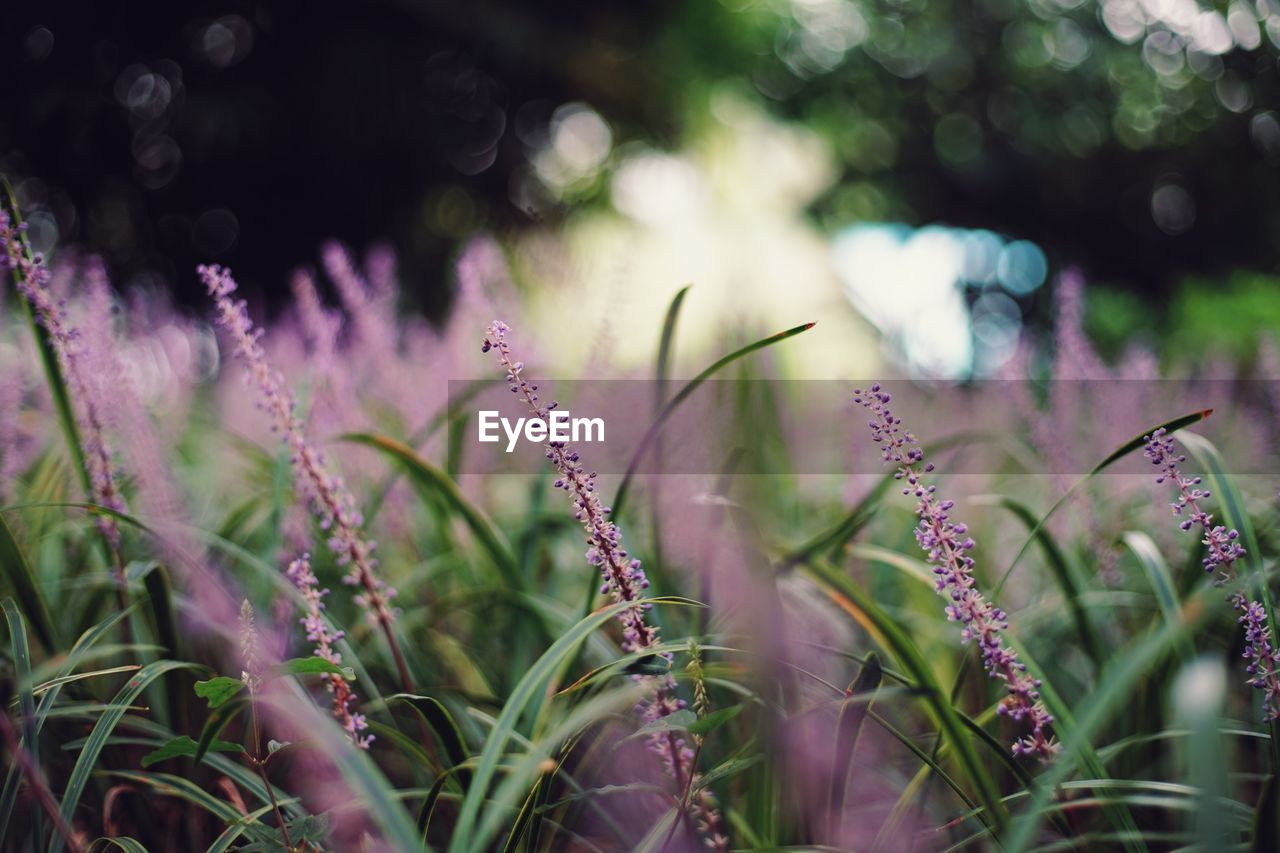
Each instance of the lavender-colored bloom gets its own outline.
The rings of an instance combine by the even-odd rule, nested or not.
[[[1161,470],[1155,482],[1172,481],[1178,488],[1177,498],[1171,505],[1173,514],[1181,518],[1179,526],[1185,532],[1199,526],[1206,551],[1202,564],[1207,572],[1217,572],[1215,583],[1224,584],[1232,580],[1233,566],[1247,551],[1238,543],[1239,531],[1214,524],[1212,515],[1200,508],[1198,501],[1211,498],[1211,491],[1199,488],[1201,477],[1184,477],[1179,467],[1187,457],[1177,452],[1173,439],[1163,427],[1144,437],[1144,455]],[[1265,607],[1237,591],[1228,598],[1240,615],[1237,622],[1245,626],[1246,640],[1243,656],[1249,661],[1246,670],[1250,677],[1246,683],[1264,692],[1263,703],[1264,718],[1269,721],[1280,718],[1280,654],[1274,648]]]
[[[388,359],[393,357],[398,334],[392,315],[393,294],[374,294],[345,247],[333,240],[322,246],[321,255],[325,270],[337,289],[342,304],[352,321],[356,336],[377,358]]]
[[[321,588],[310,566],[309,555],[305,554],[291,562],[286,573],[289,578],[301,592],[307,604],[306,614],[298,621],[305,627],[307,641],[314,644],[314,655],[337,666],[342,666],[342,658],[335,646],[344,636],[344,632],[331,629],[323,614],[325,607],[323,600],[329,593],[328,589]],[[356,698],[345,678],[321,674],[332,697],[332,712],[357,747],[367,750],[375,736],[364,733],[367,728],[366,717],[351,710]]]
[[[236,354],[247,365],[249,382],[256,384],[261,398],[260,405],[272,417],[272,426],[291,450],[296,484],[307,498],[321,527],[329,533],[328,544],[339,565],[350,567],[343,582],[363,588],[356,600],[380,625],[387,639],[405,688],[410,689],[411,679],[391,627],[393,619],[390,602],[396,593],[377,575],[372,543],[365,538],[361,530],[363,519],[341,478],[328,473],[322,453],[307,440],[291,394],[284,386],[283,378],[271,367],[259,342],[261,335],[248,316],[245,301],[232,298],[236,285],[229,270],[213,265],[199,267],[198,271],[217,305],[217,321],[232,337]]]
[[[545,454],[560,474],[553,486],[570,494],[575,514],[587,535],[586,561],[600,570],[602,577],[600,594],[609,594],[617,604],[632,603],[617,615],[623,630],[623,651],[642,652],[660,644],[658,628],[647,623],[646,613],[653,606],[642,601],[649,584],[638,559],[633,559],[623,547],[619,528],[609,519],[611,508],[604,506],[596,491],[596,474],[585,469],[577,452],[565,442],[547,440]],[[541,403],[537,385],[523,379],[524,363],[513,359],[506,337],[511,327],[497,319],[489,325],[481,351],[495,351],[511,392],[517,395],[535,417],[548,424],[557,402]],[[692,789],[695,752],[685,740],[671,731],[652,735],[649,744],[680,791]],[[653,685],[653,691],[638,707],[646,723],[662,719],[685,707],[686,703],[675,694],[676,685],[672,676],[636,676],[637,681]],[[721,831],[721,819],[709,793],[691,799],[695,820],[710,850],[728,850],[728,839]],[[669,661],[673,658],[668,651],[657,653]]]
[[[936,499],[936,485],[924,483],[923,477],[934,470],[932,463],[924,463],[924,454],[913,435],[901,429],[901,419],[894,416],[888,407],[892,396],[875,383],[866,391],[856,389],[853,399],[874,414],[870,426],[873,440],[881,445],[884,462],[898,466],[895,478],[907,482],[902,494],[916,497],[919,521],[914,533],[937,577],[935,587],[950,602],[945,609],[948,620],[962,623],[961,642],[977,641],[985,669],[992,678],[1003,682],[1008,694],[998,707],[998,713],[1030,724],[1030,733],[1016,740],[1011,749],[1015,755],[1034,755],[1047,762],[1060,748],[1049,732],[1053,719],[1040,699],[1039,681],[1028,674],[1026,665],[1017,660],[1017,652],[1005,645],[1003,634],[1008,628],[1007,614],[986,599],[978,589],[972,571],[974,560],[967,554],[976,546],[963,523],[950,521],[949,513],[955,502]]]
[[[0,270],[12,269],[18,291],[30,306],[38,322],[46,331],[62,372],[78,423],[79,437],[89,483],[89,499],[99,505],[121,513],[125,508],[116,480],[111,453],[104,435],[104,419],[89,390],[86,369],[89,354],[78,330],[68,322],[65,306],[54,298],[49,288],[50,274],[41,257],[30,253],[25,222],[15,226],[8,210],[0,210]],[[95,515],[95,523],[118,557],[120,534],[115,519],[105,515]],[[121,565],[116,571],[123,578]]]

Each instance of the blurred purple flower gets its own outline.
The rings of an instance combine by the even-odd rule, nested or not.
[[[26,235],[26,223],[14,225],[8,210],[0,210],[0,269],[12,270],[17,290],[30,307],[37,321],[46,331],[62,372],[78,423],[79,436],[90,487],[89,500],[118,513],[126,509],[116,481],[111,453],[104,436],[104,419],[90,391],[86,364],[91,357],[78,330],[68,322],[65,305],[55,300],[49,288],[50,274],[41,256],[32,253]],[[123,585],[123,566],[119,558],[120,533],[114,517],[95,513],[95,523],[106,539],[115,555],[118,579]]]
[[[291,451],[296,483],[308,499],[321,528],[329,532],[328,544],[340,566],[350,566],[343,582],[364,589],[355,599],[379,624],[387,640],[405,689],[412,693],[412,680],[392,628],[393,619],[390,604],[395,592],[377,575],[372,543],[365,538],[361,530],[363,519],[341,478],[330,474],[326,469],[323,454],[307,440],[291,394],[283,386],[283,378],[271,367],[259,342],[261,335],[248,316],[245,302],[231,297],[237,286],[229,271],[217,265],[199,267],[198,271],[217,305],[217,321],[232,337],[236,354],[246,365],[249,381],[257,386],[261,398],[260,405],[271,416],[273,431],[278,432]]]
[[[950,521],[949,514],[955,502],[935,498],[936,485],[926,485],[922,477],[935,469],[932,463],[924,463],[924,454],[912,434],[901,429],[901,419],[894,416],[888,407],[892,396],[875,383],[866,391],[855,389],[854,400],[872,412],[874,419],[869,423],[873,440],[881,445],[884,462],[898,465],[894,478],[907,481],[902,493],[918,498],[916,513],[920,519],[915,531],[916,538],[934,568],[936,590],[952,602],[945,607],[948,620],[962,623],[961,642],[977,641],[986,671],[992,678],[1003,682],[1008,695],[997,708],[999,713],[1030,724],[1031,733],[1016,740],[1011,749],[1015,755],[1034,755],[1047,762],[1060,748],[1049,731],[1053,719],[1040,700],[1039,681],[1030,676],[1025,665],[1017,660],[1017,652],[1004,644],[1003,632],[1008,629],[1007,614],[989,601],[977,590],[972,572],[974,560],[966,554],[976,546],[963,523]]]

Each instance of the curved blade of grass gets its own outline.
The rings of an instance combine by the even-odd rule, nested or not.
[[[0,564],[3,568],[3,574],[15,597],[19,601],[36,636],[47,653],[54,654],[58,647],[55,627],[29,561],[4,518],[0,515]]]
[[[1182,620],[1181,605],[1168,565],[1155,543],[1144,531],[1127,531],[1122,538],[1125,544],[1136,557],[1153,589],[1162,615],[1166,623],[1175,624]],[[1178,645],[1176,650],[1178,658],[1184,662],[1190,660],[1194,653],[1190,638],[1184,638]]]
[[[846,700],[842,702],[836,725],[836,738],[828,797],[828,812],[836,821],[843,812],[849,775],[856,745],[864,722],[871,706],[871,697],[867,694],[874,694],[881,684],[883,673],[878,657],[872,652],[868,660],[846,691]]]
[[[527,706],[540,692],[550,677],[591,633],[621,612],[636,604],[623,602],[591,613],[559,637],[533,665],[512,691],[486,741],[478,760],[474,776],[462,803],[449,848],[450,853],[485,848],[475,836],[476,824],[490,784],[496,775],[499,762],[514,734],[515,725]],[[651,598],[645,603],[689,603],[685,600]]]
[[[921,697],[945,736],[953,745],[958,761],[976,790],[976,800],[984,807],[979,817],[999,835],[1007,820],[1007,813],[999,798],[998,790],[986,767],[979,758],[968,733],[925,660],[908,635],[850,578],[830,565],[817,560],[805,564],[804,570],[819,584],[835,594],[834,599],[861,623],[870,628],[878,641],[897,658],[903,669],[916,683],[921,692]]]
[[[99,718],[77,760],[66,786],[59,810],[64,818],[71,825],[80,799],[99,755],[116,726],[134,700],[152,681],[168,672],[181,669],[200,669],[198,665],[180,661],[160,660],[148,664],[127,681],[112,701],[113,707]],[[50,853],[60,853],[64,840],[56,834],[49,847]]]
[[[370,433],[352,433],[341,436],[342,440],[375,448],[400,464],[420,487],[438,495],[462,518],[502,573],[503,579],[517,589],[523,588],[516,567],[516,561],[509,545],[489,519],[466,499],[450,477],[424,460],[408,445],[386,436]]]
[[[692,285],[684,285],[674,296],[665,314],[656,358],[655,373],[660,395],[663,387],[668,378],[670,357],[674,342],[674,334],[678,319],[685,299]],[[659,397],[658,404],[665,402]]]
[[[800,334],[812,328],[816,323],[807,323],[770,336],[743,347],[721,358],[686,383],[661,409],[639,443],[630,460],[611,506],[615,517],[621,513],[632,481],[645,454],[653,443],[665,422],[684,401],[701,385],[726,366],[750,354]]]
[[[1080,600],[1081,588],[1075,572],[1047,527],[1039,523],[1033,511],[1025,504],[1011,497],[999,495],[990,498],[989,502],[1008,510],[1016,516],[1028,530],[1030,537],[1039,542],[1046,561],[1065,599],[1084,649],[1097,669],[1101,669],[1105,661],[1105,656],[1102,651],[1103,642]]]
[[[1126,442],[1106,457],[1067,490],[1040,520],[1019,549],[1008,568],[994,588],[992,593],[993,597],[998,597],[1004,586],[1022,558],[1036,540],[1040,530],[1044,527],[1057,510],[1061,508],[1078,489],[1111,465],[1133,452],[1143,447],[1144,437],[1161,428],[1172,433],[1207,418],[1214,410],[1209,409],[1187,414],[1154,426]]]
[[[387,697],[387,703],[401,701],[410,706],[428,728],[433,732],[450,763],[446,770],[457,770],[456,775],[461,789],[465,789],[470,783],[470,771],[462,767],[469,757],[461,732],[451,713],[439,700],[425,696],[401,693]]]

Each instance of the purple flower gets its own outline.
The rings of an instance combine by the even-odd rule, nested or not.
[[[960,622],[962,642],[976,641],[988,676],[1002,682],[1008,694],[998,707],[998,713],[1030,724],[1030,733],[1016,740],[1011,749],[1015,755],[1034,755],[1047,762],[1060,748],[1049,731],[1053,720],[1039,697],[1040,682],[1028,674],[1026,665],[1018,661],[1016,651],[1004,645],[1003,632],[1008,629],[1007,614],[986,599],[976,587],[972,571],[974,560],[967,554],[976,546],[965,525],[949,518],[955,502],[936,498],[936,485],[924,483],[923,476],[934,471],[933,463],[924,463],[924,454],[912,434],[901,429],[901,421],[888,408],[892,396],[875,383],[866,391],[855,389],[854,400],[874,414],[869,424],[874,442],[880,443],[884,462],[898,466],[894,477],[907,483],[902,493],[917,498],[916,515],[920,518],[914,534],[934,569],[936,591],[949,601],[945,611],[949,621]]]
[[[314,644],[314,655],[337,666],[342,666],[342,658],[335,646],[344,636],[344,632],[331,629],[323,614],[325,607],[323,600],[329,593],[329,589],[322,589],[310,566],[308,554],[304,554],[291,562],[286,572],[288,577],[301,592],[306,603],[306,613],[299,621],[304,626],[307,640]],[[356,698],[344,677],[321,674],[332,697],[332,714],[341,724],[356,746],[367,750],[375,736],[362,734],[367,728],[367,722],[364,716],[350,710]]]
[[[569,493],[575,515],[587,535],[586,561],[602,573],[601,594],[610,594],[615,602],[633,604],[619,612],[623,635],[623,651],[642,652],[659,645],[659,630],[646,622],[646,612],[653,607],[642,600],[649,583],[638,559],[632,558],[622,546],[620,529],[609,519],[611,508],[604,506],[596,491],[596,473],[585,469],[577,451],[564,442],[548,441],[545,445],[545,455],[560,473],[553,486]],[[534,416],[548,423],[557,402],[541,403],[537,385],[523,378],[524,363],[513,359],[506,337],[511,327],[497,319],[489,325],[482,346],[482,352],[496,351],[499,364],[505,371],[509,390],[517,395]],[[660,757],[664,767],[680,791],[691,790],[695,776],[695,751],[683,738],[671,731],[651,735],[648,747]],[[655,722],[684,708],[686,703],[675,694],[676,684],[671,675],[655,676],[635,675],[635,680],[653,685],[653,691],[638,707],[644,722]],[[721,831],[721,818],[710,795],[705,793],[690,800],[696,823],[709,849],[728,850],[728,840]],[[673,658],[670,652],[658,652],[667,661]]]
[[[1172,481],[1178,488],[1177,498],[1171,505],[1173,514],[1182,519],[1178,525],[1184,532],[1199,526],[1207,552],[1202,563],[1207,572],[1218,572],[1215,583],[1224,584],[1232,580],[1232,567],[1247,551],[1238,543],[1239,531],[1214,524],[1212,515],[1200,508],[1198,501],[1211,498],[1211,491],[1198,488],[1202,478],[1186,478],[1179,468],[1186,456],[1178,453],[1173,440],[1163,427],[1144,437],[1144,455],[1161,470],[1155,482]],[[1249,661],[1246,670],[1250,677],[1246,683],[1264,692],[1263,707],[1264,719],[1268,721],[1280,719],[1280,675],[1277,671],[1280,655],[1274,648],[1265,607],[1237,591],[1228,598],[1240,615],[1237,622],[1245,626],[1246,640],[1243,656]]]
[[[341,478],[329,473],[322,453],[307,440],[291,394],[284,386],[283,378],[271,367],[259,342],[261,335],[248,316],[245,301],[232,298],[236,285],[229,270],[213,265],[199,267],[198,271],[216,303],[218,314],[217,321],[230,335],[237,355],[246,365],[250,382],[256,385],[260,396],[260,405],[271,417],[273,431],[278,432],[291,451],[296,485],[308,499],[321,528],[329,533],[328,544],[339,565],[349,567],[343,582],[363,589],[354,600],[380,624],[388,642],[406,690],[412,692],[411,679],[391,626],[393,620],[390,602],[395,593],[376,573],[377,562],[373,556],[374,545],[365,538],[361,530],[363,519]]]
[[[1173,440],[1163,427],[1144,437],[1144,453],[1153,464],[1160,467],[1162,473],[1155,479],[1159,485],[1170,479],[1178,486],[1178,498],[1171,505],[1173,514],[1183,518],[1179,525],[1184,532],[1198,525],[1204,533],[1203,543],[1207,550],[1202,563],[1207,572],[1219,571],[1219,582],[1230,580],[1229,571],[1234,562],[1245,554],[1245,549],[1237,543],[1238,531],[1213,524],[1211,515],[1200,509],[1197,501],[1211,497],[1210,491],[1199,489],[1201,478],[1185,478],[1177,467],[1185,461],[1185,456],[1177,453]]]

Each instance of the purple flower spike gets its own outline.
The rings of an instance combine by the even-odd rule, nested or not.
[[[341,655],[334,646],[344,637],[343,632],[332,630],[323,615],[325,607],[323,600],[330,590],[320,588],[309,562],[309,555],[304,554],[291,562],[286,573],[291,582],[301,591],[307,606],[306,614],[299,620],[306,630],[307,640],[313,643],[315,656],[338,666],[342,665]],[[350,710],[356,698],[345,678],[321,674],[332,697],[332,713],[358,748],[368,749],[375,736],[363,734],[368,726],[364,716]]]
[[[948,620],[960,623],[962,642],[976,641],[988,676],[1004,683],[1007,695],[998,708],[998,713],[1030,725],[1030,733],[1016,740],[1011,749],[1014,755],[1035,756],[1046,762],[1060,750],[1050,731],[1053,719],[1041,701],[1039,690],[1040,682],[1029,675],[1026,666],[1018,660],[1016,651],[1004,645],[1003,632],[1008,629],[1007,614],[982,596],[971,571],[975,561],[967,554],[976,546],[965,525],[949,518],[955,502],[936,498],[936,485],[924,483],[923,476],[935,470],[933,464],[924,462],[924,454],[913,435],[902,429],[901,419],[894,416],[888,406],[892,396],[875,383],[867,390],[855,389],[854,400],[874,415],[869,424],[873,441],[879,443],[884,461],[897,466],[895,478],[906,482],[903,494],[917,498],[916,513],[920,520],[914,533],[936,575],[935,590],[950,602],[945,609]]]
[[[616,603],[633,603],[617,616],[622,626],[624,652],[641,652],[656,647],[660,641],[658,628],[647,623],[645,616],[648,606],[643,601],[643,592],[649,584],[638,559],[632,559],[622,545],[620,529],[608,518],[611,510],[602,503],[596,491],[596,474],[585,469],[577,451],[564,442],[547,441],[545,454],[560,473],[553,486],[570,494],[574,513],[587,535],[586,562],[600,570],[602,577],[601,594],[610,594]],[[558,406],[555,402],[542,403],[536,386],[523,378],[524,363],[512,359],[510,345],[506,339],[511,327],[497,319],[489,325],[481,348],[484,353],[495,351],[510,390],[517,395],[534,416],[550,424],[550,412]],[[696,775],[694,749],[673,731],[651,735],[648,747],[658,755],[679,791],[692,789],[690,774]],[[654,691],[637,706],[645,723],[662,719],[685,707],[685,702],[676,696],[676,684],[671,675],[652,676],[634,675],[635,681],[652,685]],[[708,791],[704,789],[688,803],[707,849],[727,852],[730,843],[722,830],[722,819]],[[671,653],[658,653],[670,661]]]
[[[1247,551],[1238,543],[1239,531],[1214,524],[1212,515],[1201,509],[1198,502],[1211,497],[1211,492],[1199,488],[1201,477],[1185,478],[1179,467],[1187,458],[1179,454],[1173,440],[1163,427],[1144,437],[1144,455],[1161,470],[1155,482],[1172,481],[1178,488],[1177,499],[1171,505],[1173,514],[1182,519],[1178,525],[1184,532],[1199,526],[1207,552],[1202,562],[1206,572],[1218,572],[1214,583],[1222,585],[1233,579],[1232,567]],[[1265,607],[1238,591],[1228,598],[1240,615],[1237,622],[1245,627],[1245,649],[1243,655],[1249,662],[1246,668],[1249,685],[1263,692],[1263,714],[1266,721],[1280,719],[1280,675],[1277,671],[1280,655],[1274,647]]]

